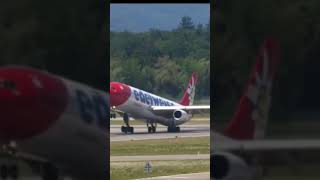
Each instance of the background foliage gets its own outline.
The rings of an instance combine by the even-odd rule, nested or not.
[[[228,1],[217,1],[214,6],[213,40],[212,44],[214,51],[212,56],[214,65],[214,83],[215,97],[214,101],[217,116],[225,114],[232,114],[237,101],[242,93],[245,84],[261,43],[265,37],[272,36],[280,42],[280,65],[274,85],[273,92],[272,115],[281,119],[287,119],[294,118],[299,113],[307,113],[308,119],[312,119],[312,113],[317,112],[320,106],[320,88],[319,81],[320,73],[319,69],[320,65],[319,61],[320,33],[320,2],[315,0],[307,1],[298,0],[288,1],[262,0],[260,1],[248,0],[245,3],[241,1],[232,0]]]
[[[199,82],[197,86],[196,94],[197,98],[208,98],[210,95],[210,63],[209,59],[210,53],[210,26],[201,24],[195,25],[190,17],[183,17],[179,25],[174,29],[170,31],[151,29],[146,32],[137,33],[125,31],[123,32],[111,32],[110,37],[110,81],[116,81],[123,82],[147,91],[174,98],[180,98],[186,87],[187,83],[191,76],[192,72],[196,72],[199,77]]]
[[[33,0],[27,1],[16,0],[12,1],[1,1],[0,6],[0,66],[11,64],[25,65],[48,71],[65,77],[71,79],[85,83],[100,89],[107,90],[107,48],[108,37],[106,26],[107,22],[106,7],[103,1],[80,1],[72,0],[64,1],[60,0],[54,1],[43,1]]]

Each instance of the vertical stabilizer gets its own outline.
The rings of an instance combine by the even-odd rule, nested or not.
[[[181,98],[180,104],[185,106],[192,105],[194,101],[195,91],[197,81],[197,77],[196,73],[193,73],[191,79],[190,78],[188,86],[184,94],[182,100]]]
[[[261,48],[255,65],[251,73],[247,86],[243,95],[241,98],[233,118],[227,126],[225,130],[225,135],[232,138],[237,139],[256,139],[263,138],[265,133],[270,107],[271,97],[272,81],[273,81],[277,66],[279,62],[279,46],[277,42],[270,38],[267,38],[264,42]]]

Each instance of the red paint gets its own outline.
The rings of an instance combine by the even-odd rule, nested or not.
[[[124,103],[128,100],[131,95],[131,90],[129,86],[122,83],[116,82],[111,82],[110,85],[110,105],[113,106],[118,106]]]
[[[264,42],[257,58],[257,61],[253,69],[249,78],[248,84],[244,94],[241,98],[238,106],[233,118],[227,126],[224,132],[226,136],[236,139],[244,140],[245,139],[251,139],[255,138],[255,132],[263,129],[255,129],[256,125],[255,120],[251,117],[254,111],[260,103],[261,102],[253,102],[248,98],[249,94],[248,87],[251,86],[258,88],[258,93],[261,95],[270,96],[266,92],[262,92],[258,87],[258,82],[256,78],[257,74],[262,78],[263,70],[263,66],[264,52],[267,54],[268,72],[267,74],[268,78],[271,82],[273,81],[277,66],[279,62],[279,44],[274,40],[268,37]],[[270,107],[259,107],[262,108],[268,108],[268,109],[264,109],[268,113]]]
[[[184,93],[184,94],[180,102],[178,102],[182,105],[187,106],[194,104],[193,103],[192,101],[189,101],[195,97],[191,94],[191,91],[195,91],[195,88],[198,78],[196,73],[193,73],[191,79],[189,81],[187,89]]]
[[[51,74],[30,68],[16,66],[0,67],[0,82],[7,81],[13,82],[16,86],[16,88],[12,89],[0,86],[0,139],[5,140],[11,140],[28,138],[28,137],[36,135],[45,131],[56,121],[65,110],[67,103],[67,91],[65,86],[61,80]]]

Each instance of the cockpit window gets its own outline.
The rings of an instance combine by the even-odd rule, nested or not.
[[[16,89],[16,84],[14,82],[6,80],[2,81],[0,81],[0,88],[13,89],[11,90]]]

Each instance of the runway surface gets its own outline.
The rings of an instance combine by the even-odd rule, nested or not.
[[[187,160],[209,160],[210,158],[210,154],[185,154],[181,155],[149,155],[131,156],[110,156],[110,162],[121,162],[138,161],[168,161]]]
[[[158,125],[156,133],[148,133],[146,125],[134,125],[134,134],[125,134],[121,132],[121,125],[111,125],[110,128],[110,142],[119,141],[141,140],[160,139],[178,138],[191,137],[203,137],[210,136],[210,125],[202,124],[200,125],[181,125],[180,128],[180,132],[174,133],[168,133],[167,131],[167,127],[165,126]]]
[[[198,173],[186,174],[182,174],[170,176],[162,176],[149,178],[137,179],[138,180],[149,180],[147,179],[156,180],[175,180],[179,179],[190,180],[209,180],[210,178],[210,174],[209,172],[205,172],[203,173]]]

